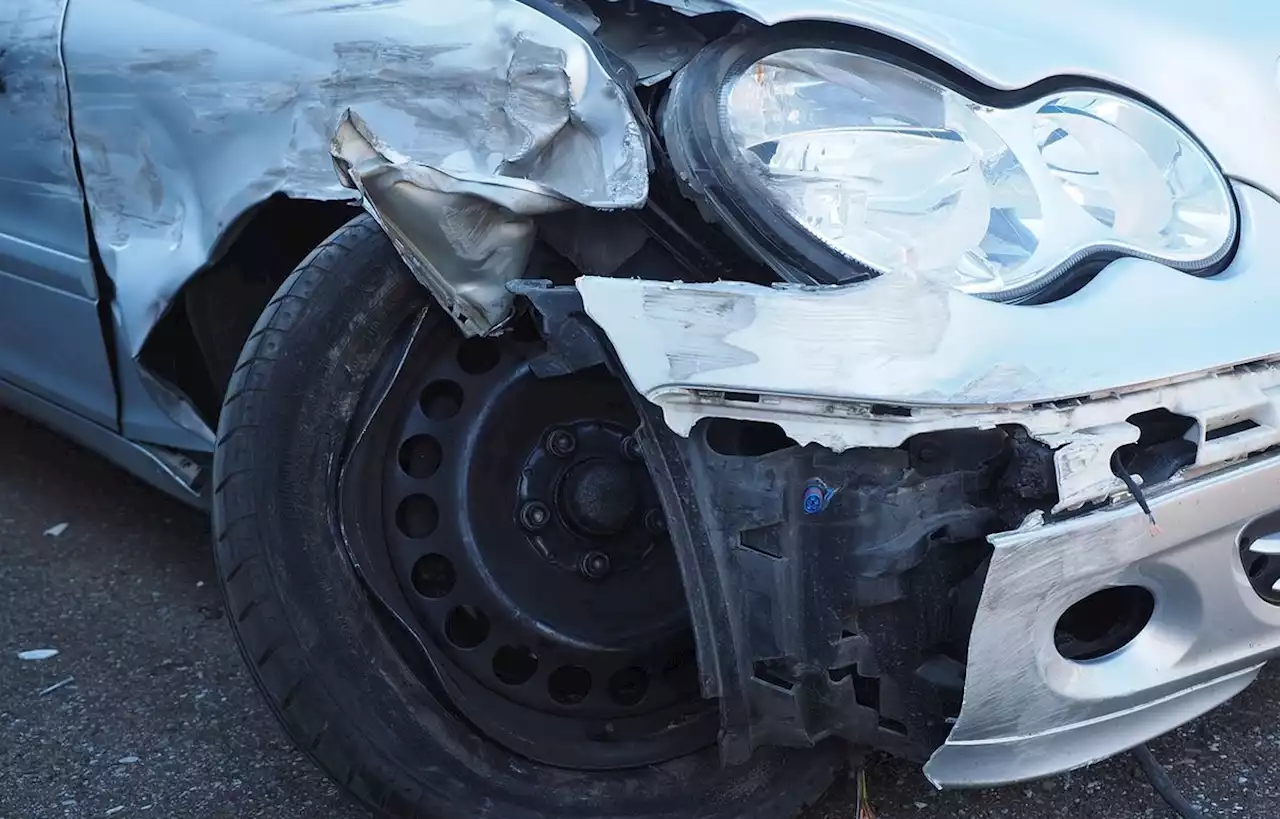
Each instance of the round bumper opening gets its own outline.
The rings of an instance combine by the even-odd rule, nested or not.
[[[1111,654],[1131,643],[1150,621],[1155,609],[1155,598],[1149,590],[1140,586],[1128,585],[1110,587],[1093,593],[1073,604],[1057,621],[1054,632],[1055,648],[1064,659],[1078,662],[1097,659]]]

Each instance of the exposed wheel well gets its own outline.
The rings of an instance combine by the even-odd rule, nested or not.
[[[223,396],[240,351],[258,316],[278,287],[311,250],[360,211],[353,202],[295,199],[277,194],[245,212],[224,234],[211,263],[187,281],[148,337],[139,357],[144,367],[183,393],[212,428],[216,428]]]

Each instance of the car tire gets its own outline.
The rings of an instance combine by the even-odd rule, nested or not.
[[[422,310],[428,299],[375,221],[362,214],[340,229],[309,255],[282,285],[259,318],[240,355],[222,408],[213,471],[213,521],[216,561],[229,619],[247,666],[270,707],[294,742],[340,785],[379,815],[467,819],[566,819],[570,817],[704,819],[784,819],[795,816],[824,792],[843,762],[839,746],[803,750],[761,749],[745,764],[723,768],[715,744],[663,763],[618,770],[584,771],[543,764],[507,750],[462,719],[423,682],[420,668],[409,662],[352,567],[335,517],[338,469],[353,417],[394,329]]]

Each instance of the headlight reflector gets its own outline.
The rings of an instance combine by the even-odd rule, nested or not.
[[[1043,101],[1032,120],[1039,156],[1070,199],[1107,229],[1165,259],[1193,264],[1214,256],[1231,237],[1233,207],[1221,175],[1199,148],[1174,125],[1146,107],[1118,97],[1088,92],[1070,92]]]
[[[1141,102],[1104,91],[1067,91],[1009,109],[984,105],[925,75],[876,57],[835,48],[800,46],[752,57],[748,48],[721,58],[714,121],[705,123],[720,146],[699,152],[702,162],[684,162],[705,177],[693,186],[715,200],[729,197],[747,218],[737,220],[739,233],[772,233],[769,221],[785,220],[800,229],[764,242],[748,237],[784,275],[812,267],[812,247],[797,254],[793,245],[813,243],[840,261],[824,266],[833,281],[848,281],[874,274],[926,276],[983,297],[1012,301],[1027,299],[1093,255],[1129,255],[1152,259],[1189,272],[1202,272],[1222,261],[1235,240],[1235,207],[1225,180],[1205,151],[1173,121]],[[679,122],[677,133],[663,120],[673,158],[679,160],[698,123]],[[681,93],[707,94],[705,75],[697,89],[678,79],[670,107],[679,112]],[[786,245],[774,260],[768,252]],[[852,275],[839,275],[842,262]],[[698,72],[697,59],[685,71]]]

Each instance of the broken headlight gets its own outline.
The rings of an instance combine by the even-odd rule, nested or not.
[[[936,75],[904,66],[898,60],[805,39],[788,48],[759,37],[714,43],[686,67],[673,86],[663,118],[664,136],[678,172],[732,232],[789,280],[841,284],[880,274],[928,277],[985,298],[1015,302],[1035,297],[1086,261],[1131,256],[1155,260],[1185,272],[1206,275],[1218,270],[1234,245],[1237,212],[1225,178],[1203,148],[1171,119],[1141,101],[1103,90],[1063,90],[1003,108],[980,103]]]

